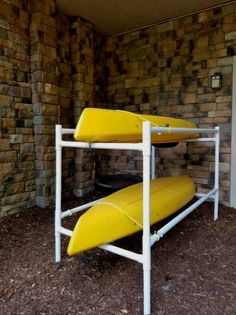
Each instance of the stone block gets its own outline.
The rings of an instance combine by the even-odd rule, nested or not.
[[[139,88],[143,88],[157,85],[159,84],[160,80],[159,78],[147,78],[143,79],[139,79],[137,83],[137,87]]]
[[[226,23],[224,24],[223,25],[223,32],[227,34],[228,33],[232,34],[235,33],[236,27],[235,29],[235,24],[233,23]],[[229,36],[228,35],[227,40],[231,40],[228,38],[232,38],[233,37]],[[234,36],[233,34],[232,36]]]
[[[1,163],[2,170],[0,172],[0,181],[2,184],[9,183],[14,178],[13,176],[14,172],[13,167],[13,163],[7,162],[3,163]]]
[[[5,107],[9,107],[13,102],[13,98],[12,96],[4,95],[0,95],[0,104],[1,108]]]
[[[8,37],[8,32],[5,28],[1,28],[0,26],[0,39],[6,39],[7,41]]]
[[[209,43],[213,45],[219,44],[223,43],[225,38],[225,33],[221,30],[223,29],[217,29],[217,30],[213,32],[210,34],[209,35]]]
[[[9,95],[10,93],[10,85],[8,84],[0,84],[0,94],[5,95]]]
[[[24,185],[21,183],[14,183],[14,186],[13,184],[11,185],[7,185],[5,191],[5,196],[9,196],[21,193],[25,192],[24,191]]]
[[[42,100],[43,102],[49,104],[58,104],[58,97],[57,95],[47,94],[43,94],[42,96],[41,94]]]
[[[209,117],[215,117],[213,118],[220,117],[231,117],[231,113],[232,113],[231,109],[227,110],[219,111],[210,112],[208,113]]]
[[[206,11],[200,12],[198,15],[198,21],[199,23],[203,23],[209,21],[211,18],[212,20],[213,14],[212,10],[208,10]]]
[[[132,78],[134,79],[129,79],[125,80],[125,88],[133,88],[137,86],[137,78]]]
[[[0,152],[5,151],[7,151],[11,149],[10,141],[7,139],[1,139],[0,137]]]
[[[216,109],[216,104],[214,103],[204,103],[197,105],[199,106],[199,110],[202,112],[204,112],[215,111]]]
[[[35,133],[38,134],[45,134],[50,135],[48,134],[54,135],[55,133],[55,127],[54,125],[50,126],[51,125],[38,125],[34,127]]]
[[[10,30],[10,25],[9,21],[5,20],[1,18],[0,21],[0,29]]]
[[[184,99],[184,103],[187,104],[196,103],[197,99],[197,97],[196,93],[187,93],[189,94],[185,94]]]
[[[20,145],[20,150],[21,156],[26,156],[26,155],[34,153],[34,143],[25,143]]]
[[[143,114],[146,110],[147,114],[149,112],[150,113],[151,108],[150,107],[150,103],[146,103],[144,104],[140,104],[140,110]]]
[[[20,87],[20,95],[22,98],[26,98],[31,99],[31,88],[29,87]]]
[[[225,34],[225,41],[229,41],[234,40],[236,39],[236,31],[228,33]]]
[[[225,103],[226,102],[231,103],[232,99],[232,96],[231,95],[228,95],[224,96],[217,96],[216,99],[216,103]]]
[[[197,102],[202,103],[210,103],[215,102],[216,98],[215,94],[213,93],[209,94],[205,94],[199,95],[197,97]]]
[[[3,118],[2,121],[2,126],[8,128],[12,128],[16,127],[16,122],[14,118]]]
[[[212,56],[215,58],[219,58],[226,59],[222,57],[227,57],[227,50],[226,48],[222,48],[220,49],[215,50],[212,52]],[[220,66],[219,62],[221,59],[218,59],[217,65],[215,66],[219,66],[218,65]],[[226,60],[226,64],[227,66],[229,63],[228,64]],[[225,64],[221,64],[224,65],[225,65]]]
[[[233,61],[233,57],[224,57],[226,58],[221,58],[218,60],[218,64],[219,66],[223,66],[232,65]]]
[[[43,79],[44,75],[42,71],[38,70],[39,71],[33,71],[35,72],[31,73],[31,76],[32,82],[38,82],[36,83],[40,82],[43,82]]]
[[[47,94],[58,95],[58,86],[53,84],[47,83],[45,83],[44,88],[44,92]]]
[[[207,60],[207,64],[209,68],[217,67],[218,65],[218,59],[216,58],[212,58],[214,59],[209,59]]]
[[[56,116],[58,115],[58,107],[57,105],[47,104],[42,104],[41,107],[41,112],[43,115]]]
[[[209,41],[209,37],[207,36],[202,36],[198,38],[196,42],[196,48],[201,47],[208,48]]]
[[[165,23],[164,23],[157,26],[158,32],[158,33],[171,31],[172,30],[174,29],[174,21],[170,21]]]

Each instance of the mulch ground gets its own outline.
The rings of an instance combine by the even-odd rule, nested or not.
[[[62,255],[62,262],[58,266],[54,262],[54,216],[53,209],[44,209],[34,208],[20,214],[7,217],[0,219],[0,314],[54,314],[97,314],[113,315],[124,314],[142,314],[142,268],[140,264],[98,249],[91,250],[74,257],[67,257],[66,250],[68,239],[63,236]],[[204,204],[167,234],[162,240],[154,245],[152,253],[152,314],[236,314],[236,308],[236,213],[234,209],[220,207],[220,216],[218,221],[212,222],[212,205]],[[119,241],[118,245],[140,252],[141,248],[141,234],[139,233],[131,237]],[[77,217],[67,219],[67,226],[74,227]]]

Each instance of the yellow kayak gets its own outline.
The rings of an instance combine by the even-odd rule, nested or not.
[[[142,192],[143,186],[141,182],[123,189],[104,198],[84,213],[79,219],[71,236],[67,251],[69,255],[74,255],[81,252],[119,239],[132,234],[142,229]],[[191,179],[187,176],[180,176],[176,177],[168,177],[151,180],[151,193],[150,220],[151,224],[158,222],[174,213],[182,207],[192,199],[195,193],[195,188]]]
[[[143,121],[150,121],[153,127],[169,127],[170,129],[174,127],[189,128],[197,128],[194,123],[180,119],[161,116],[147,115],[138,114],[126,111],[118,110],[112,110],[93,108],[85,108],[83,111],[78,121],[74,135],[75,140],[89,142],[137,142],[142,141],[142,125]],[[195,136],[192,134],[180,134],[169,133],[167,134],[152,134],[152,143],[179,142],[177,141],[185,139]]]

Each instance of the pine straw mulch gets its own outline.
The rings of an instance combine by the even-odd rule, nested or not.
[[[0,219],[0,314],[42,314],[76,314],[95,315],[142,314],[142,268],[140,264],[98,249],[85,252],[75,257],[68,257],[66,253],[67,239],[63,237],[62,252],[62,262],[59,266],[54,263],[54,216],[53,209],[44,209],[34,208],[22,213]],[[154,245],[152,253],[152,314],[236,314],[236,235],[235,231],[236,221],[236,210],[221,206],[219,221],[213,222],[212,218],[212,205],[206,203],[180,223],[159,242]],[[119,241],[118,245],[140,252],[141,234],[139,233],[131,237]],[[76,221],[76,216],[68,219],[68,225],[72,228]]]

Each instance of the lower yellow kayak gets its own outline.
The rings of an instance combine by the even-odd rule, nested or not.
[[[74,135],[75,140],[89,142],[138,142],[142,140],[142,125],[143,121],[150,121],[153,128],[154,127],[169,127],[171,132],[171,128],[197,128],[194,123],[180,119],[170,118],[170,117],[136,114],[131,112],[118,110],[112,110],[93,108],[85,108],[83,111],[78,121]],[[178,142],[178,141],[192,137],[197,135],[182,133],[177,134],[171,133],[166,134],[152,134],[152,143]]]
[[[81,252],[119,239],[132,234],[142,229],[142,192],[143,186],[141,182],[123,189],[104,198],[84,213],[79,219],[76,225],[70,240],[67,251],[69,255],[74,255]],[[168,177],[151,180],[151,203],[150,220],[151,224],[158,222],[174,213],[182,207],[192,199],[195,193],[195,188],[191,179],[187,176],[180,176],[176,177]]]

